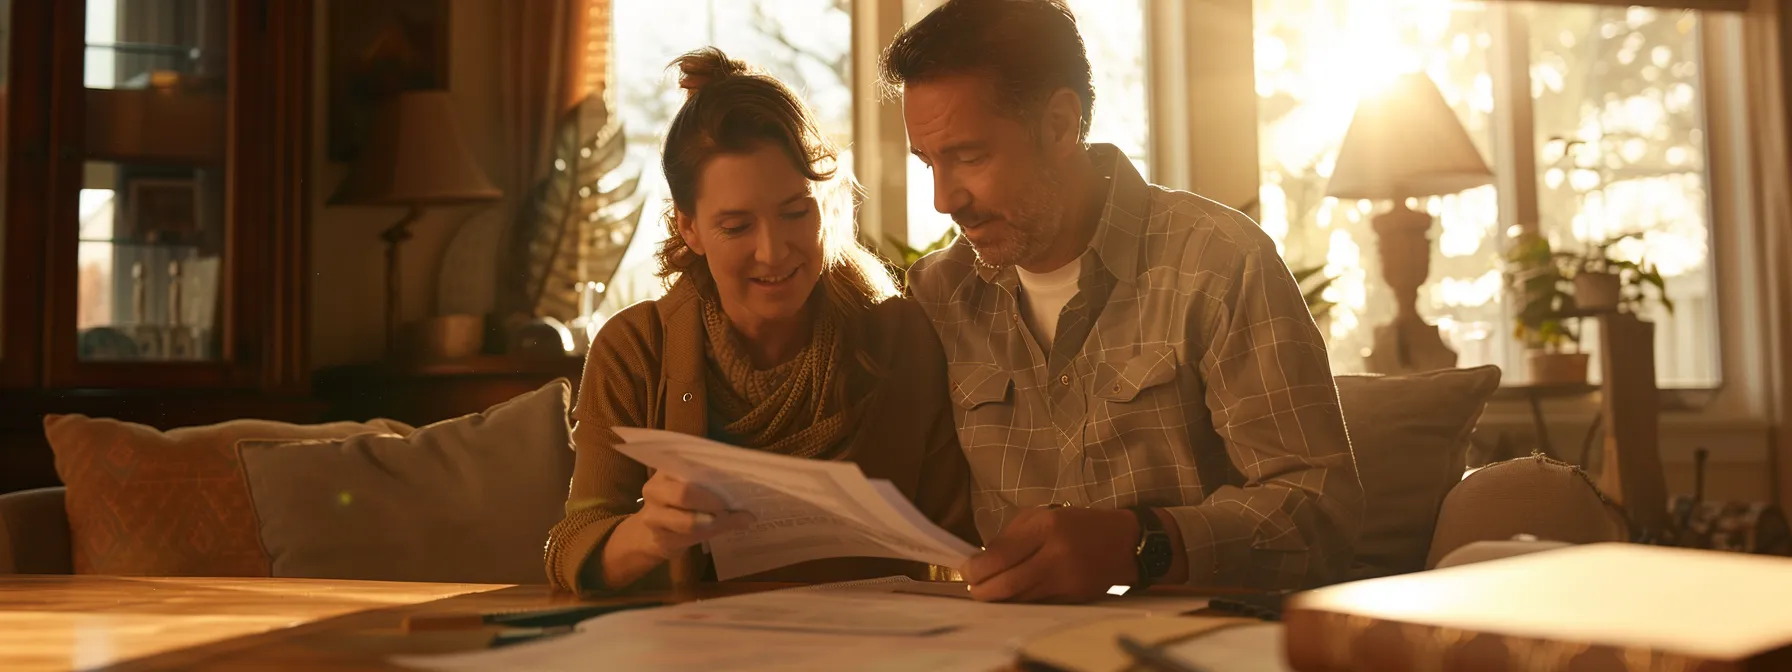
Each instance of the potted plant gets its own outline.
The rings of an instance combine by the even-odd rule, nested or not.
[[[1304,301],[1322,334],[1329,339],[1330,335],[1329,325],[1332,311],[1336,304],[1323,296],[1324,291],[1336,280],[1336,276],[1323,275],[1324,264],[1292,271],[1293,276],[1301,290]]]
[[[1664,279],[1656,268],[1644,260],[1635,261],[1613,258],[1609,252],[1619,242],[1636,237],[1635,234],[1626,234],[1590,245],[1580,253],[1559,252],[1554,255],[1560,268],[1572,279],[1574,305],[1582,313],[1625,311],[1634,313],[1645,299],[1648,288],[1653,287],[1658,299],[1671,314],[1674,305],[1666,295]]]
[[[1527,233],[1519,237],[1507,252],[1505,274],[1516,305],[1514,337],[1525,344],[1528,379],[1537,385],[1563,385],[1584,383],[1587,379],[1589,355],[1579,349],[1579,336],[1575,322],[1575,299],[1570,290],[1572,282],[1562,269],[1547,239],[1539,235]]]
[[[937,239],[925,247],[919,249],[911,247],[904,241],[895,236],[885,236],[889,247],[897,251],[897,256],[893,258],[886,254],[882,255],[891,266],[904,274],[918,261],[929,254],[949,247],[956,239],[958,235],[957,227],[950,227]],[[870,247],[878,249],[875,245]]]

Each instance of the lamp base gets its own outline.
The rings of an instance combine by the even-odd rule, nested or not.
[[[1365,357],[1365,368],[1371,374],[1398,375],[1453,368],[1457,367],[1458,355],[1445,344],[1437,327],[1416,318],[1409,320],[1397,320],[1375,328],[1372,349]]]
[[[1457,355],[1444,342],[1436,326],[1428,323],[1418,314],[1416,306],[1419,288],[1426,282],[1429,272],[1431,248],[1428,232],[1433,222],[1429,214],[1409,209],[1402,198],[1395,200],[1392,208],[1374,218],[1372,224],[1376,234],[1382,277],[1394,295],[1397,311],[1393,320],[1375,329],[1372,351],[1365,358],[1365,366],[1371,373],[1388,374],[1414,373],[1456,367]]]

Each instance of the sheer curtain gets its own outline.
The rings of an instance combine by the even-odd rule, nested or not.
[[[1779,0],[1753,0],[1745,18],[1745,46],[1750,98],[1749,120],[1754,137],[1757,225],[1762,227],[1767,276],[1760,285],[1767,292],[1772,334],[1769,362],[1772,371],[1770,409],[1774,441],[1770,449],[1772,490],[1783,510],[1792,510],[1792,422],[1792,156],[1792,138],[1788,134],[1789,114],[1786,96],[1790,87],[1786,78],[1792,56],[1782,46],[1792,37],[1792,19],[1779,6]]]

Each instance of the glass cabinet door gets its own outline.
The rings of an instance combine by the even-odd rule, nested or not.
[[[214,361],[224,357],[227,234],[226,179],[228,136],[229,25],[226,0],[86,0],[82,58],[83,140],[76,214],[74,344],[77,361],[174,362]]]

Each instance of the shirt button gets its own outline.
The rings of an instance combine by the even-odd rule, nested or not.
[[[685,402],[691,401],[692,397],[692,393],[686,393],[682,395],[681,400]]]
[[[1068,386],[1071,381],[1069,375],[1060,375],[1059,382],[1064,385]]]
[[[1011,313],[1011,321],[1018,323],[1020,320],[1020,316],[1016,313]]]

